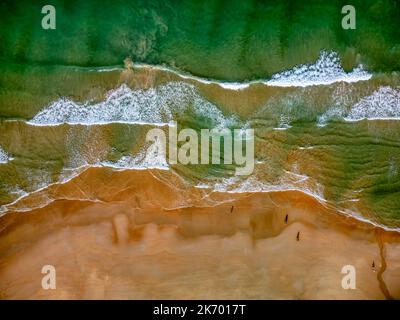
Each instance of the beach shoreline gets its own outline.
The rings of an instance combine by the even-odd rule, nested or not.
[[[2,299],[272,299],[380,299],[400,297],[400,259],[395,255],[400,246],[400,234],[388,231],[340,214],[301,192],[287,191],[268,193],[241,193],[207,192],[201,189],[187,187],[184,182],[165,171],[160,177],[158,170],[129,170],[123,171],[101,170],[97,168],[84,173],[79,179],[54,187],[62,200],[57,200],[41,208],[26,212],[10,212],[0,218],[0,290]],[[42,265],[53,265],[57,271],[57,290],[41,289]],[[344,265],[353,265],[356,270],[356,290],[342,289],[341,282],[344,275],[341,271]],[[84,190],[88,200],[77,200],[77,195]],[[98,201],[90,201],[90,192],[97,192]]]

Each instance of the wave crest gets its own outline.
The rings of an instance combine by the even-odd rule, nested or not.
[[[346,73],[340,63],[340,58],[336,52],[321,51],[321,53],[317,61],[313,64],[306,64],[297,66],[290,70],[273,75],[271,80],[266,83],[269,85],[284,87],[290,87],[295,86],[304,87],[314,85],[326,85],[341,81],[346,82],[354,82],[368,80],[373,76],[371,74],[364,70],[362,65],[358,66],[349,73]]]
[[[182,113],[186,111],[190,108],[198,115],[206,117],[212,120],[218,124],[223,124],[234,120],[226,117],[215,105],[201,97],[194,86],[183,82],[171,82],[167,84],[145,90],[132,90],[125,83],[109,93],[105,101],[98,103],[92,104],[88,102],[84,103],[78,103],[68,99],[62,98],[54,102],[34,116],[28,123],[32,125],[44,125],[79,124],[90,125],[116,123],[116,122],[138,124],[166,125],[174,120],[174,116]]]
[[[383,86],[376,90],[372,94],[362,98],[351,107],[347,107],[340,104],[327,110],[327,111],[318,118],[318,126],[324,126],[329,121],[333,119],[342,119],[346,121],[352,122],[364,120],[400,120],[400,89],[395,89],[388,86]]]
[[[380,88],[374,92],[369,96],[363,98],[351,108],[351,109],[345,120],[350,121],[358,121],[363,119],[367,119],[371,120],[376,119],[400,119],[400,90],[385,86]]]

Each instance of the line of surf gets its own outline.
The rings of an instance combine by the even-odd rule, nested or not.
[[[217,85],[228,90],[243,90],[248,88],[252,85],[258,84],[276,87],[300,87],[328,85],[338,82],[345,82],[350,83],[369,80],[372,76],[361,64],[357,66],[350,72],[345,72],[341,64],[339,55],[335,52],[322,50],[317,60],[313,63],[302,64],[295,66],[291,69],[286,70],[275,74],[269,79],[260,79],[256,80],[239,82],[240,81],[232,82],[212,79],[193,75],[187,72],[171,67],[163,65],[152,65],[144,63],[134,63],[130,66],[134,68],[152,69],[172,73],[183,79],[190,80],[208,85]],[[122,71],[123,68],[113,66],[111,67],[92,68],[87,71],[103,72],[118,71]]]
[[[31,125],[40,126],[51,126],[63,124],[80,125],[94,125],[98,124],[103,125],[111,123],[120,123],[150,125],[164,126],[169,125],[173,122],[175,117],[188,111],[193,112],[200,117],[204,117],[208,118],[217,125],[227,125],[235,121],[235,116],[225,116],[223,112],[214,104],[202,97],[194,85],[180,81],[172,81],[154,88],[133,90],[125,84],[123,84],[107,93],[105,100],[96,103],[86,102],[76,102],[67,98],[61,98],[51,103],[36,114],[27,123]]]
[[[232,82],[220,81],[196,76],[165,66],[156,66],[145,64],[133,64],[137,68],[151,68],[164,71],[171,72],[182,78],[199,82],[205,84],[209,84],[217,85],[225,89],[232,90],[241,90],[246,89],[255,84],[278,87],[301,87],[325,85],[329,85],[338,82],[344,82],[351,83],[361,81],[371,80],[372,74],[365,70],[363,66],[359,65],[350,72],[346,73],[341,65],[339,55],[335,52],[321,51],[319,58],[314,63],[298,65],[291,69],[275,74],[268,80],[264,79],[245,82]]]
[[[39,193],[53,186],[62,185],[67,183],[77,178],[86,171],[92,168],[107,168],[118,171],[163,170],[169,170],[169,169],[156,167],[145,167],[141,166],[135,167],[125,167],[104,163],[101,164],[87,165],[77,168],[78,171],[73,174],[68,178],[55,182],[49,184],[31,192],[26,192],[20,197],[10,203],[2,205],[0,208],[0,217],[4,215],[9,211],[21,212],[25,212],[44,207],[57,200],[74,200],[98,202],[103,202],[98,199],[84,198],[80,197],[74,198],[68,198],[62,197],[53,199],[49,198],[43,203],[37,206],[31,207],[16,208],[15,206],[22,200],[26,199],[31,196]],[[207,189],[211,192],[236,194],[237,193],[269,193],[295,191],[302,193],[313,198],[326,207],[333,206],[323,196],[314,192],[313,191],[289,184],[275,185],[269,185],[264,188],[262,188],[255,186],[243,185],[229,190],[227,184],[222,188],[219,186],[203,185],[195,185],[196,188]],[[356,212],[352,212],[334,207],[340,214],[353,218],[361,222],[369,224],[375,227],[378,227],[388,231],[400,232],[400,227],[392,227],[381,224],[362,216]],[[171,173],[177,175],[177,173],[170,169]]]

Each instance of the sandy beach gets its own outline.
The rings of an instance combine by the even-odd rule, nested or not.
[[[242,299],[379,299],[400,298],[400,260],[397,255],[400,245],[400,235],[342,215],[325,206],[306,194],[296,191],[265,193],[221,193],[190,187],[171,172],[160,172],[156,170],[135,170],[115,171],[104,168],[91,168],[65,184],[51,186],[40,193],[60,198],[43,207],[26,212],[9,212],[0,218],[0,290],[2,299]],[[53,265],[56,269],[57,289],[45,290],[41,287],[42,265]],[[344,275],[341,271],[344,265],[353,265],[356,270],[356,289],[342,289],[341,282]],[[86,200],[96,196],[97,201],[79,200],[84,191]]]

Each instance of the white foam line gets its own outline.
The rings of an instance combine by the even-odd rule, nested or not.
[[[110,67],[112,68],[104,67],[106,68],[101,68],[93,70],[93,71],[98,72],[105,72],[120,71],[125,69],[122,67]]]
[[[84,172],[91,167],[86,165],[85,166],[81,166],[76,168],[73,168],[73,170],[77,170],[84,169],[83,171],[79,171],[75,173],[70,177],[61,181],[54,182],[37,189],[31,192],[26,192],[24,191],[22,196],[19,197],[13,201],[9,203],[0,206],[0,217],[7,212],[9,207],[14,205],[18,203],[20,201],[30,196],[41,192],[45,190],[54,185],[61,185],[70,181]]]
[[[116,169],[117,171],[132,170],[149,170],[154,169],[168,171],[171,169],[169,167],[153,165],[148,165],[150,166],[144,165],[146,164],[142,165],[139,164],[130,166],[118,165],[118,162],[114,163],[110,162],[103,162],[99,165],[95,165],[91,167],[103,167]]]
[[[170,170],[169,168],[163,167],[152,166],[152,167],[139,166],[124,167],[116,165],[106,162],[101,162],[103,163],[89,165],[85,165],[74,168],[67,168],[64,170],[72,170],[76,171],[69,178],[54,182],[46,185],[31,192],[23,192],[23,195],[11,202],[0,206],[0,217],[8,211],[8,208],[16,204],[22,200],[32,195],[37,194],[53,186],[62,185],[71,181],[75,178],[79,176],[83,173],[92,168],[109,168],[118,171],[139,170],[137,171],[146,170]],[[23,212],[31,210],[37,208],[41,208],[42,206],[38,207],[23,209],[12,209],[19,212]],[[54,201],[56,199],[52,199],[52,201],[48,202],[44,206]],[[85,200],[84,198],[80,200]],[[91,200],[90,198],[86,200]]]
[[[144,125],[161,127],[170,126],[168,127],[174,126],[170,123],[163,123],[151,122],[129,121],[112,121],[106,122],[108,121],[100,122],[71,122],[49,123],[50,124],[42,123],[38,123],[34,122],[31,120],[27,121],[21,120],[17,120],[13,119],[15,120],[5,120],[9,122],[13,121],[17,122],[21,121],[31,126],[42,127],[55,127],[64,125],[77,126],[106,126],[112,124],[119,124],[140,125]]]
[[[202,184],[194,187],[201,189],[210,189],[214,193],[229,193],[233,194],[254,193],[274,193],[291,191],[295,191],[300,192],[309,196],[317,200],[321,204],[325,206],[330,205],[329,201],[317,194],[301,188],[290,186],[269,186],[272,188],[266,189],[262,189],[258,188],[254,190],[240,190],[236,189],[232,190],[216,190],[211,186],[204,184]],[[336,210],[345,216],[353,218],[364,223],[378,227],[383,229],[387,231],[391,231],[400,232],[400,227],[390,227],[380,224],[362,216],[361,215],[349,210],[344,211],[335,207]]]
[[[309,150],[314,149],[314,146],[310,146],[306,147],[298,147],[299,150]]]
[[[372,75],[363,69],[362,65],[357,66],[352,72],[346,74],[341,66],[338,54],[334,52],[321,51],[320,56],[314,64],[307,64],[296,66],[292,69],[273,75],[270,80],[255,80],[247,82],[226,82],[195,76],[166,66],[152,65],[140,63],[134,64],[134,68],[146,68],[169,72],[174,74],[184,79],[192,80],[209,85],[217,85],[225,89],[232,90],[244,90],[254,84],[260,84],[268,86],[283,87],[303,87],[323,85],[329,85],[338,82],[355,83],[353,82],[364,81],[371,79]]]
[[[328,203],[326,199],[322,196],[314,192],[312,192],[303,188],[300,188],[289,183],[283,183],[278,185],[264,184],[258,180],[255,180],[251,178],[243,181],[239,185],[232,189],[228,191],[227,187],[231,186],[239,180],[238,179],[237,176],[228,179],[221,183],[217,183],[214,185],[208,185],[210,189],[214,192],[231,193],[266,193],[270,192],[293,191],[299,191],[307,194],[317,199],[322,203]],[[304,175],[298,174],[289,171],[285,171],[287,172],[301,178],[300,180],[296,181],[296,183],[301,182],[309,178],[309,177]],[[206,184],[201,184],[199,187],[203,189],[206,188]],[[248,186],[248,182],[252,183]]]
[[[12,209],[16,212],[21,212],[19,213],[27,212],[32,210],[44,208],[50,204],[56,201],[63,200],[67,200],[80,201],[85,202],[83,201],[98,203],[103,203],[105,202],[97,199],[73,198],[63,197],[59,197],[61,198],[53,199],[49,199],[41,204],[36,206],[26,208]],[[7,213],[8,210],[4,211],[0,211],[0,218]]]
[[[266,83],[270,86],[283,87],[306,87],[311,86],[330,85],[338,82],[353,83],[361,81],[366,81],[372,78],[372,74],[367,74],[369,75],[355,77],[343,76],[331,79],[322,80],[318,81],[304,80],[271,80]]]
[[[340,213],[346,216],[353,218],[357,220],[380,228],[386,231],[396,232],[400,232],[400,227],[391,227],[380,224],[362,216],[359,214],[353,211],[349,210],[338,210]]]
[[[94,67],[72,67],[76,70],[80,71],[80,70],[84,71],[93,72],[108,72],[119,71],[123,71],[125,68],[119,65],[115,65],[117,66],[112,66]]]
[[[204,84],[211,85],[217,85],[225,89],[234,90],[242,90],[248,88],[252,84],[259,83],[263,83],[263,81],[239,82],[224,82],[216,80],[204,78],[192,75],[188,73],[185,73],[179,70],[164,66],[157,65],[153,65],[142,63],[135,63],[133,68],[152,69],[172,73],[178,76],[183,79],[189,80],[193,80]]]
[[[7,213],[8,209],[22,200],[31,196],[39,193],[53,186],[61,185],[69,182],[83,173],[92,168],[109,168],[120,172],[133,170],[131,171],[153,170],[151,169],[162,170],[170,170],[169,168],[161,167],[154,166],[154,167],[137,166],[133,166],[127,167],[119,166],[110,162],[101,162],[101,163],[89,165],[86,164],[75,168],[65,168],[65,170],[72,170],[76,171],[69,178],[54,182],[48,184],[33,191],[29,192],[23,191],[23,194],[12,202],[6,204],[0,205],[0,217]],[[25,212],[39,207],[31,207],[33,208],[19,209],[12,209],[18,212]],[[44,206],[53,201],[53,200],[45,204]]]
[[[249,191],[243,190],[236,190],[220,191],[216,191],[216,192],[237,193],[272,193],[288,191],[297,191],[310,196],[314,198],[320,202],[322,204],[328,204],[328,201],[322,197],[316,194],[306,190],[300,188],[292,187],[278,187],[275,189],[271,188],[270,190],[264,189],[251,191],[250,189]]]
[[[228,90],[244,90],[255,84],[259,84],[268,86],[283,87],[302,87],[324,85],[329,85],[338,82],[354,83],[355,82],[369,80],[373,75],[365,71],[361,64],[349,73],[345,73],[340,64],[335,64],[338,56],[338,54],[334,52],[321,51],[319,59],[313,64],[305,64],[296,66],[290,70],[284,71],[273,75],[270,80],[264,79],[255,80],[244,82],[234,82],[224,81],[196,76],[178,69],[161,65],[154,65],[143,63],[134,63],[133,68],[153,69],[172,73],[184,79],[196,81],[208,85],[217,85]],[[91,67],[73,67],[77,70],[84,70],[90,72],[104,72],[123,71],[127,69],[118,64],[117,66]],[[322,62],[329,62],[325,67],[330,67],[334,74],[326,74],[326,70],[319,70],[315,72],[316,67],[325,66]],[[300,72],[303,72],[302,78],[298,76]],[[325,72],[325,74],[318,74],[318,72]],[[334,61],[328,60],[332,57]]]
[[[354,119],[347,117],[346,117],[343,119],[347,122],[358,122],[366,120],[369,121],[399,121],[400,119],[400,117],[373,117],[369,118],[365,117],[364,118]]]
[[[120,171],[154,169],[161,170],[167,170],[164,168],[161,169],[157,168],[115,168],[112,166],[106,166],[102,164],[98,165],[82,166],[76,169],[85,169],[78,172],[69,178],[64,180],[48,184],[48,185],[29,193],[27,193],[10,203],[0,206],[0,217],[6,214],[8,210],[8,208],[16,204],[21,200],[26,198],[33,194],[38,193],[54,185],[61,185],[69,182],[91,168],[99,168],[104,167],[118,170]],[[265,190],[267,189],[247,190],[214,190],[212,187],[204,184],[194,186],[195,188],[204,189],[211,189],[211,193],[228,193],[232,194],[255,193],[274,193],[290,191],[296,191],[307,195],[315,199],[324,206],[328,205],[329,203],[326,199],[312,192],[296,187],[278,187],[274,189]],[[344,211],[336,208],[343,215],[353,218],[357,220],[383,229],[389,231],[400,232],[400,228],[389,227],[375,222],[364,217],[352,211],[348,210]],[[72,198],[57,198],[45,203],[40,206],[18,209],[12,209],[18,212],[26,212],[35,209],[42,208],[55,201],[56,200],[64,200],[89,201],[102,203],[103,201],[96,199]]]

